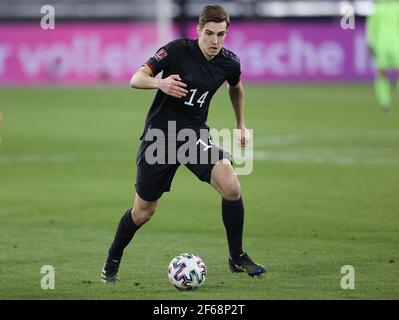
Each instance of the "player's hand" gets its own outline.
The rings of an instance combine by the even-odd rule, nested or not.
[[[172,96],[176,98],[181,98],[186,96],[188,92],[185,88],[188,86],[180,80],[182,80],[179,75],[171,75],[165,79],[161,79],[158,86],[161,91],[168,95]]]
[[[251,139],[251,134],[249,130],[244,126],[236,129],[237,141],[238,139],[238,144],[240,147],[244,147],[248,146],[249,142]]]

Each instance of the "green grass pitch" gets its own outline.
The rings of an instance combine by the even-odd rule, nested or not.
[[[243,274],[231,274],[227,267],[227,248],[220,210],[220,198],[212,188],[200,182],[183,166],[177,173],[170,193],[165,194],[153,219],[139,231],[125,252],[120,271],[121,281],[115,285],[105,285],[99,281],[100,270],[120,217],[127,208],[132,206],[135,176],[135,158],[146,113],[155,92],[116,87],[76,88],[1,88],[0,93],[0,109],[4,118],[0,126],[0,299],[399,299],[399,95],[395,96],[396,110],[389,114],[382,113],[376,104],[373,89],[370,85],[308,85],[297,86],[266,85],[246,87],[246,123],[254,132],[254,169],[251,175],[239,177],[246,209],[244,239],[245,250],[256,260],[268,267],[269,271],[262,279],[253,279]],[[180,292],[170,285],[167,278],[167,267],[171,259],[180,252],[193,252],[202,257],[208,268],[208,277],[203,287],[193,292]],[[217,129],[234,127],[234,119],[226,91],[221,89],[212,101],[208,124]],[[55,269],[55,290],[43,290],[40,285],[42,265],[52,265]],[[350,264],[355,270],[355,289],[341,289],[341,268]]]

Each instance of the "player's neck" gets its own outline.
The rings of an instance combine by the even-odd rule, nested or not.
[[[204,56],[208,61],[212,60],[215,56],[208,56],[203,49],[200,44],[198,40],[198,45],[201,51]]]

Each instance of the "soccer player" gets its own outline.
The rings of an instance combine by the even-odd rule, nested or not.
[[[373,57],[375,66],[377,70],[374,83],[377,99],[385,112],[391,111],[391,99],[390,84],[388,73],[390,69],[396,69],[396,86],[399,91],[399,1],[395,0],[381,0],[375,4],[375,10],[373,14],[367,17],[366,24],[366,30],[367,42]]]
[[[236,55],[223,47],[230,21],[228,14],[220,5],[207,5],[202,10],[197,28],[198,40],[179,39],[168,43],[135,72],[130,81],[131,87],[141,89],[158,89],[146,119],[141,145],[137,158],[136,194],[133,208],[128,209],[121,219],[101,273],[102,282],[112,283],[118,281],[118,272],[124,248],[128,245],[137,230],[152,217],[163,193],[169,191],[173,177],[179,165],[184,164],[200,180],[206,182],[216,189],[222,197],[221,204],[222,218],[226,231],[230,256],[227,261],[231,272],[246,272],[250,277],[259,276],[266,272],[266,268],[252,260],[243,250],[242,245],[244,214],[244,209],[240,185],[227,152],[216,147],[211,141],[206,123],[211,98],[220,86],[227,80],[229,94],[240,135],[239,140],[243,148],[249,143],[249,131],[245,128],[243,104],[244,94],[243,86],[240,80],[240,61]],[[172,122],[177,134],[182,130],[192,129],[196,136],[189,149],[194,151],[195,161],[184,163],[171,161],[170,157],[165,163],[153,163],[149,159],[149,149],[153,147],[152,139],[146,139],[158,130],[170,135],[169,127]],[[174,139],[171,143],[167,135],[163,140],[166,149],[174,148],[175,152],[188,141],[179,142]],[[162,79],[154,77],[162,71]],[[205,162],[196,160],[203,158],[209,159]]]

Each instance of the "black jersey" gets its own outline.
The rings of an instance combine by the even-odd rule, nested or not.
[[[166,78],[173,74],[177,74],[187,86],[187,95],[180,99],[167,95],[160,90],[158,90],[148,113],[144,133],[148,127],[167,130],[168,121],[176,121],[176,127],[178,130],[184,128],[198,129],[206,127],[207,116],[211,99],[220,86],[226,81],[233,86],[239,84],[241,71],[239,58],[232,52],[224,48],[221,49],[217,56],[208,61],[202,52],[198,44],[198,40],[179,39],[171,42],[159,49],[156,54],[145,63],[151,70],[154,76],[163,71],[162,78]]]

